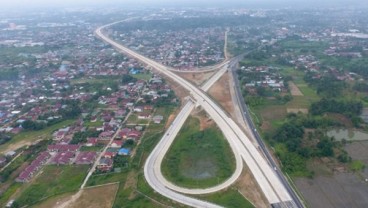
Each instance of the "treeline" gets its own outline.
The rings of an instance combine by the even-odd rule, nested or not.
[[[318,102],[312,103],[311,107],[310,108],[310,113],[313,115],[321,115],[321,114],[329,112],[334,113],[338,113],[350,116],[358,116],[362,113],[363,107],[363,106],[362,102],[356,101],[340,101],[333,99],[327,99],[323,98]]]
[[[315,79],[314,77],[316,74],[312,72],[307,72],[304,77],[304,80],[312,86],[316,87],[317,93],[317,94],[321,95],[325,97],[336,97],[341,96],[344,89],[345,87],[346,89],[346,84],[342,81],[336,79],[335,77],[331,76],[324,76],[319,79]]]
[[[327,137],[322,131],[318,130],[319,129],[340,125],[340,124],[330,119],[322,117],[310,116],[299,114],[292,114],[288,114],[288,116],[284,124],[276,130],[272,137],[268,137],[272,145],[276,147],[276,154],[281,160],[283,169],[287,172],[293,175],[306,176],[312,177],[313,173],[308,170],[306,166],[306,162],[309,158],[316,157],[330,157],[335,156],[334,149],[337,146],[332,138]],[[346,158],[346,155],[338,154],[340,155],[337,157]],[[313,129],[315,130],[306,132],[305,129]]]

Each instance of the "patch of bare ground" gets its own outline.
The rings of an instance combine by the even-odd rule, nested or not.
[[[253,204],[258,208],[263,208],[269,207],[269,205],[267,201],[255,180],[248,167],[245,164],[243,171],[236,184],[235,185],[240,193],[244,196]]]
[[[171,89],[175,92],[175,94],[180,100],[183,105],[184,99],[185,97],[189,96],[189,92],[181,86],[179,85],[175,82],[169,79],[166,79],[167,83],[169,84]]]
[[[78,208],[82,207],[95,208],[108,208],[112,207],[115,197],[117,191],[119,186],[118,184],[109,184],[111,185],[106,185],[98,187],[86,189],[84,189],[80,197],[75,202],[71,204],[68,208]]]
[[[200,123],[200,129],[201,131],[215,125],[215,122],[210,118],[209,118],[207,114],[204,110],[200,109],[201,110],[194,110],[191,115],[199,119]]]
[[[347,128],[353,128],[354,126],[351,120],[347,117],[341,114],[333,113],[326,113],[326,116],[331,119],[338,122],[343,125]]]
[[[296,113],[296,114],[300,112],[300,113],[307,114],[308,114],[308,112],[309,110],[305,108],[287,108],[287,113]]]
[[[234,108],[230,91],[229,75],[230,74],[226,73],[209,89],[209,95],[213,97],[229,114],[234,115]]]
[[[263,108],[260,112],[262,119],[262,121],[271,121],[283,119],[287,114],[287,112],[284,106],[271,106]]]
[[[37,204],[33,207],[42,208],[56,208],[62,204],[63,204],[69,201],[75,193],[67,193],[65,194],[59,195],[55,197],[50,198],[46,200],[39,204]]]
[[[290,92],[292,96],[303,96],[303,94],[300,90],[295,84],[295,83],[291,81],[289,82],[288,82],[290,90]]]
[[[268,131],[272,129],[272,126],[269,121],[263,121],[261,127],[260,128],[264,131]]]
[[[211,71],[212,72],[175,72],[176,74],[193,83],[196,85],[200,85],[206,81],[208,79],[215,73]]]

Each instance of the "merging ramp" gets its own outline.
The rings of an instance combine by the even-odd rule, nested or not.
[[[127,48],[112,40],[103,34],[101,30],[113,24],[111,24],[98,28],[95,32],[97,36],[123,53],[137,59],[153,68],[157,71],[176,82],[190,92],[192,98],[195,100],[196,104],[200,105],[215,122],[222,131],[229,142],[235,156],[240,155],[249,168],[264,194],[271,205],[285,207],[295,207],[295,206],[288,192],[276,174],[273,168],[271,168],[264,158],[241,129],[227,114],[221,107],[206,94],[204,90],[200,89],[171,71],[169,67],[167,67],[139,54],[134,51]],[[180,194],[167,188],[166,184],[161,183],[160,180],[155,180],[157,171],[160,172],[155,165],[151,166],[145,166],[145,176],[148,182],[156,191],[165,196],[187,205],[197,207],[216,207],[216,205],[206,202],[188,197]],[[182,119],[187,115],[182,115],[184,116],[173,122],[183,122],[186,120]],[[192,106],[188,105],[188,112]],[[159,154],[159,151],[154,151],[155,154]],[[151,170],[156,168],[156,171],[151,172]],[[155,177],[150,176],[155,175]]]

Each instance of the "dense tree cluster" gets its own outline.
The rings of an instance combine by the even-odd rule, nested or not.
[[[128,74],[124,74],[122,77],[122,80],[121,81],[123,85],[133,82],[136,82],[137,80],[137,79]]]
[[[80,132],[76,132],[74,135],[72,140],[71,140],[70,144],[77,144],[87,142],[87,138],[90,137],[99,137],[97,136],[101,133],[100,131],[88,130],[89,131]]]
[[[319,101],[312,104],[310,108],[310,113],[314,115],[320,115],[327,112],[344,114],[345,115],[354,116],[358,116],[362,113],[363,105],[361,102],[357,101],[340,101],[333,99],[326,99],[324,98]]]

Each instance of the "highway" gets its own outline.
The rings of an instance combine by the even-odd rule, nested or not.
[[[239,154],[246,163],[271,206],[288,207],[295,207],[295,206],[286,188],[275,172],[256,148],[247,137],[237,124],[227,115],[225,111],[202,90],[198,88],[179,76],[175,74],[167,67],[137,53],[117,43],[102,33],[103,28],[110,26],[111,24],[96,29],[95,33],[97,36],[120,51],[150,66],[167,77],[175,81],[184,88],[188,90],[196,103],[206,110],[208,115],[215,121],[226,137],[235,155]],[[177,193],[167,192],[164,184],[157,184],[150,179],[155,177],[151,176],[145,168],[145,176],[148,182],[156,191],[167,197],[188,205],[198,207],[202,207],[213,206],[213,204],[201,205],[197,205],[198,200],[194,203],[192,198],[179,198],[184,196],[182,195],[177,196]],[[165,192],[161,193],[161,190],[165,190]],[[200,203],[205,203],[207,202],[200,201]]]
[[[151,175],[156,178],[153,180],[158,180],[168,188],[177,192],[188,194],[206,194],[216,192],[221,190],[231,185],[238,179],[241,174],[243,168],[243,164],[241,156],[239,154],[235,154],[236,168],[234,172],[231,177],[224,182],[213,187],[208,188],[204,189],[190,189],[177,186],[166,180],[162,174],[161,170],[161,166],[163,159],[184,123],[187,119],[190,113],[195,107],[195,103],[190,99],[188,99],[187,102],[171,125],[166,131],[164,135],[160,141],[156,146],[147,160],[145,164],[145,170],[147,170],[147,175]],[[217,71],[201,88],[206,91],[226,72],[228,67],[226,62],[219,71]],[[234,143],[229,143],[233,150],[235,148]]]
[[[288,191],[297,207],[305,207],[301,200],[289,183],[286,179],[281,170],[278,166],[262,139],[260,135],[256,129],[256,127],[250,115],[250,112],[248,106],[247,106],[243,97],[240,90],[239,80],[235,70],[236,68],[233,66],[231,66],[231,71],[233,75],[235,84],[234,86],[239,107],[243,113],[242,114],[243,119],[244,119],[249,126],[249,127],[252,131],[254,138],[256,138],[258,144],[271,167],[273,167],[279,178],[282,182]]]

